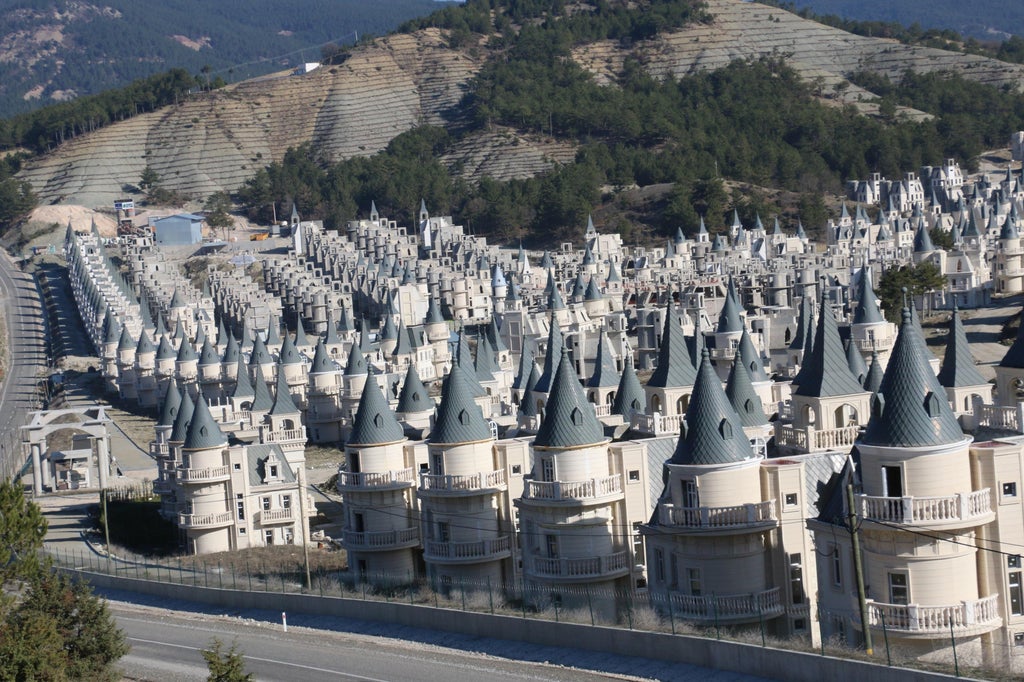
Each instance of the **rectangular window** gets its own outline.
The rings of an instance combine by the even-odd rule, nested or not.
[[[291,495],[283,495],[281,499],[283,509],[291,509]]]
[[[556,535],[545,535],[546,543],[547,558],[558,558],[558,539]]]
[[[689,594],[693,596],[701,596],[702,592],[702,581],[701,570],[698,568],[687,568],[687,579]]]
[[[241,469],[241,464],[236,462],[236,463],[233,464],[233,469],[236,471],[240,471]]]
[[[1015,632],[1013,635],[1013,642],[1015,647],[1024,647],[1024,632]]]
[[[265,544],[269,546],[274,544],[274,534],[273,530],[265,530],[264,534],[265,540]]]
[[[639,482],[640,480],[640,470],[630,470],[628,473],[628,480],[630,483]]]
[[[789,493],[785,495],[785,505],[788,507],[793,507],[797,506],[798,502],[798,495],[795,493]]]
[[[440,542],[450,542],[450,524],[447,522],[437,522],[437,540]]]
[[[909,594],[908,575],[905,573],[888,573],[889,587],[889,600],[891,604],[901,605],[905,605],[909,604]]]
[[[1021,577],[1022,575],[1020,571],[1013,571],[1008,574],[1010,608],[1011,614],[1017,616],[1024,615],[1024,594],[1022,594],[1022,584]]]
[[[893,498],[899,498],[903,497],[902,472],[900,466],[882,466],[883,490],[883,496]]]
[[[687,479],[682,481],[683,502],[683,506],[687,508],[699,508],[700,504],[699,499],[699,492],[696,481],[692,479]]]
[[[270,511],[271,507],[271,497],[262,497],[261,502],[263,511]]]
[[[245,535],[246,533],[246,528],[242,527],[239,527],[238,531],[239,533],[239,535]]]
[[[790,568],[790,578],[792,597],[792,602],[794,605],[803,604],[805,600],[802,573],[802,558],[799,553],[789,554]]]
[[[842,571],[841,550],[838,545],[833,545],[831,553],[831,572],[833,585],[840,588],[842,587]]]
[[[543,482],[551,482],[555,481],[554,464],[552,457],[544,457],[541,461],[542,468],[541,473]]]
[[[270,470],[269,477],[272,478],[277,478],[278,476],[278,466],[276,465],[270,465],[269,470]]]
[[[444,475],[444,458],[443,454],[439,453],[435,453],[432,457],[432,474],[440,476],[440,475]]]
[[[665,569],[664,554],[662,549],[655,549],[655,577],[659,584],[664,584],[665,580]]]
[[[237,516],[238,520],[244,520],[245,518],[244,505],[244,501],[237,501]]]
[[[634,522],[632,527],[633,533],[633,546],[634,560],[639,563],[644,561],[643,537],[639,530],[643,522]]]
[[[1002,483],[1002,493],[1004,497],[1017,497],[1017,486],[1016,482],[1010,482],[1008,483]]]
[[[521,475],[522,473],[522,465],[516,464],[511,466],[511,470],[513,475]]]
[[[674,589],[678,587],[679,572],[678,559],[678,554],[673,553],[670,558],[670,566],[669,583],[670,587]]]

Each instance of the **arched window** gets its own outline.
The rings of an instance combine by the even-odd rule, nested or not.
[[[651,413],[660,412],[661,410],[661,401],[660,396],[655,394],[651,396],[650,402],[651,408]]]

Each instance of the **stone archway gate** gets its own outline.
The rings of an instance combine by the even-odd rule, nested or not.
[[[43,467],[43,455],[46,449],[48,438],[55,432],[68,429],[81,431],[93,437],[96,442],[96,458],[100,489],[106,489],[110,473],[110,451],[108,427],[112,420],[107,416],[103,406],[87,407],[37,411],[29,413],[30,419],[29,423],[21,427],[21,443],[24,454],[31,457],[33,469],[33,494],[38,496],[43,494],[44,486],[50,486],[49,467]]]

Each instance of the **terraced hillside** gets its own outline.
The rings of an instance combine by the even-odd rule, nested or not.
[[[29,164],[21,175],[33,183],[44,202],[73,202],[93,206],[106,205],[138,180],[145,165],[155,169],[168,189],[201,195],[220,189],[234,190],[260,166],[282,157],[287,148],[308,140],[329,160],[372,154],[384,148],[393,136],[422,123],[440,124],[453,115],[470,79],[486,58],[486,49],[450,49],[441,30],[427,29],[411,35],[394,35],[354,51],[346,63],[303,75],[261,79],[217,91],[152,114],[143,115],[78,138]],[[764,5],[736,0],[707,0],[713,22],[665,34],[625,51],[618,42],[604,41],[577,48],[573,56],[602,82],[613,82],[627,56],[635,56],[652,74],[681,76],[699,69],[715,69],[733,60],[775,56],[783,58],[808,80],[818,83],[822,96],[831,101],[854,104],[871,114],[870,94],[850,84],[844,76],[862,69],[897,77],[909,68],[918,71],[952,70],[984,83],[1022,87],[1024,67],[970,55],[902,45],[894,41],[855,36]],[[471,179],[485,174],[501,179],[529,176],[572,158],[573,146],[511,130],[492,130],[468,136],[444,159]]]

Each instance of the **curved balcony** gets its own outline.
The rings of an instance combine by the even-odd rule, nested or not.
[[[419,533],[416,527],[396,530],[369,532],[363,532],[346,530],[342,530],[342,543],[346,550],[367,551],[388,551],[417,546],[419,542]]]
[[[875,521],[889,524],[940,526],[979,525],[989,522],[994,516],[991,504],[990,489],[986,488],[982,490],[945,496],[929,497],[881,497],[862,495],[857,495],[858,514],[868,522]]]
[[[184,529],[205,529],[222,527],[230,525],[234,523],[234,516],[232,512],[219,512],[221,513],[203,514],[194,514],[178,513],[178,526]]]
[[[774,500],[768,500],[763,502],[723,507],[699,507],[691,508],[678,506],[670,503],[659,503],[658,508],[658,523],[665,531],[674,532],[719,533],[737,533],[774,528],[778,525]]]
[[[448,542],[429,540],[424,543],[424,559],[429,562],[443,564],[468,563],[474,563],[504,559],[511,555],[511,539],[508,535],[490,539],[466,542]]]
[[[547,482],[528,479],[524,481],[525,485],[522,500],[527,501],[535,501],[547,504],[551,503],[566,504],[599,502],[615,498],[622,495],[622,485],[620,476],[615,475],[581,481],[561,481]]]
[[[177,479],[180,483],[191,484],[205,484],[225,481],[230,478],[230,468],[226,466],[196,468],[176,467]]]
[[[776,442],[780,445],[786,445],[795,447],[806,452],[817,452],[837,449],[844,450],[852,447],[856,442],[861,426],[850,426],[833,429],[816,429],[812,427],[801,428],[776,424]]]
[[[746,594],[693,596],[674,593],[669,593],[669,606],[674,617],[696,621],[730,623],[753,622],[779,616],[785,612],[779,587],[759,592]]]
[[[472,495],[503,490],[507,487],[505,470],[497,470],[491,472],[468,475],[442,475],[420,474],[420,486],[417,492],[422,495]]]
[[[607,555],[587,557],[578,557],[550,558],[537,556],[527,557],[524,566],[525,572],[533,577],[549,581],[575,581],[599,579],[613,579],[626,575],[630,569],[630,554],[626,551],[619,551]]]
[[[354,472],[338,471],[337,488],[339,492],[355,490],[374,490],[397,489],[411,487],[415,482],[414,469],[410,467],[399,471],[375,472]]]
[[[308,387],[307,391],[309,396],[335,396],[339,394],[340,390],[340,385],[334,384],[323,386],[318,386],[314,384]]]
[[[903,605],[881,603],[867,600],[869,625],[874,629],[886,629],[890,634],[897,633],[902,636],[921,639],[936,638],[948,639],[951,635],[960,636],[972,636],[992,631],[1002,626],[1002,619],[999,614],[998,593],[978,600],[962,601],[958,604],[933,606],[927,606],[915,604]],[[859,619],[854,622],[859,626]]]

